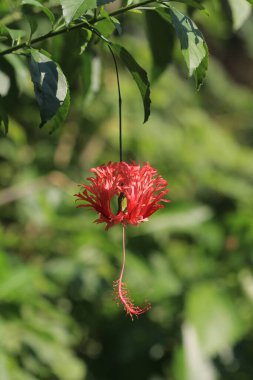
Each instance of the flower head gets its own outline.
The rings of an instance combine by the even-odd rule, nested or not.
[[[130,296],[123,279],[125,264],[125,228],[127,224],[137,225],[148,220],[151,215],[160,208],[165,207],[160,202],[170,202],[163,197],[169,192],[167,185],[167,181],[157,174],[157,170],[151,167],[149,163],[145,163],[142,167],[134,162],[130,164],[123,162],[109,163],[90,170],[95,176],[87,178],[90,184],[81,184],[82,191],[75,195],[78,201],[85,201],[76,207],[88,207],[93,209],[99,214],[99,218],[94,221],[98,223],[106,222],[106,230],[116,224],[122,224],[122,243],[123,253],[122,266],[119,279],[114,282],[114,287],[115,299],[122,304],[126,312],[132,319],[144,313],[152,307],[148,302],[141,307],[136,306]],[[118,202],[118,211],[113,213],[112,204],[115,197]]]
[[[101,223],[106,222],[106,229],[120,223],[124,226],[128,224],[137,225],[148,220],[151,215],[160,208],[165,207],[159,202],[170,202],[163,197],[169,192],[167,185],[167,181],[157,174],[157,170],[151,167],[149,163],[145,163],[142,167],[134,162],[130,164],[123,162],[118,162],[114,163],[110,162],[106,165],[102,165],[96,168],[89,170],[95,175],[86,179],[91,183],[89,185],[81,184],[82,191],[75,195],[77,199],[84,202],[76,207],[87,207],[92,208],[99,214],[99,218],[94,222]],[[112,207],[112,202],[115,196],[118,200],[118,211],[113,214]]]

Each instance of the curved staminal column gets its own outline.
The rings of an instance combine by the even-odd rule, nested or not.
[[[122,226],[122,265],[119,280],[115,281],[113,286],[114,288],[115,297],[118,302],[122,304],[126,312],[131,318],[133,321],[133,317],[135,316],[137,317],[142,314],[149,310],[152,306],[148,303],[140,307],[139,306],[135,306],[133,301],[129,295],[129,292],[126,286],[126,283],[123,282],[123,278],[125,267],[126,252],[125,251],[125,228],[126,227]]]

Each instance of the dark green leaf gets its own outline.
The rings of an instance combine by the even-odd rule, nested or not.
[[[35,94],[40,110],[41,121],[40,128],[49,121],[54,118],[55,121],[57,125],[65,119],[69,105],[69,98],[67,81],[60,67],[46,55],[35,49],[30,49],[29,62],[31,75],[34,86]],[[53,129],[57,128],[53,125]]]
[[[62,6],[63,14],[65,21],[69,24],[72,20],[77,18],[81,16],[82,14],[91,9],[95,9],[97,6],[96,0],[60,0],[61,6]]]
[[[35,0],[23,0],[21,4],[24,5],[32,5],[37,7],[41,9],[46,15],[49,19],[52,24],[55,22],[55,17],[53,13],[52,13],[50,9],[42,5],[39,1]]]
[[[84,35],[83,36],[81,44],[80,49],[80,54],[83,54],[85,51],[92,36],[92,32],[90,30],[84,29],[82,30],[81,30],[80,34]]]
[[[175,29],[177,35],[180,41],[181,46],[181,50],[189,72],[189,76],[195,75],[196,79],[197,87],[199,88],[204,79],[208,63],[208,50],[203,35],[197,27],[193,20],[183,14],[174,8],[169,6],[166,9],[161,7],[158,11],[163,18],[169,22],[171,22]]]
[[[68,114],[70,103],[70,95],[69,90],[68,88],[66,96],[62,105],[59,109],[58,111],[53,118],[49,121],[48,125],[50,130],[50,133],[52,133],[60,127],[64,122]]]
[[[144,124],[148,120],[150,113],[150,102],[151,104],[150,95],[150,85],[146,71],[142,69],[139,65],[126,49],[119,45],[113,44],[112,46],[114,50],[125,65],[131,74],[137,85],[141,94],[144,108]]]
[[[145,14],[146,18],[147,31],[148,39],[152,55],[153,64],[152,71],[152,79],[156,80],[162,73],[166,69],[167,65],[171,62],[174,45],[175,35],[172,25],[167,22],[156,12],[147,11]]]
[[[252,5],[253,5],[253,0],[246,0]]]

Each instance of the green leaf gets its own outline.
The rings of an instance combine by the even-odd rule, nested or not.
[[[203,84],[203,80],[205,79],[208,67],[208,48],[206,43],[204,43],[205,51],[206,49],[206,54],[205,56],[198,67],[196,69],[194,73],[194,76],[197,90],[199,90],[202,84]]]
[[[69,90],[68,88],[66,96],[62,105],[58,111],[49,123],[50,134],[51,133],[52,133],[60,127],[64,122],[68,114],[70,103],[70,95]]]
[[[9,36],[8,30],[6,26],[0,24],[0,33],[1,37],[5,37]]]
[[[26,33],[25,32],[24,30],[15,29],[4,27],[2,27],[6,30],[13,41],[20,41],[22,37],[24,37]]]
[[[40,110],[41,121],[40,128],[50,120],[54,123],[53,128],[54,130],[64,120],[67,114],[69,106],[69,94],[67,81],[60,67],[45,54],[35,49],[30,49],[29,64],[31,75],[34,86],[35,94]]]
[[[233,22],[233,29],[236,30],[240,29],[243,24],[250,15],[252,11],[252,8],[249,3],[245,0],[235,0],[237,1],[232,0],[228,0],[231,9]]]
[[[112,17],[110,17],[108,12],[104,9],[102,8],[100,12],[100,16],[105,18],[100,21],[99,21],[95,24],[96,28],[104,37],[108,37],[109,36],[117,29],[120,34],[121,32],[121,28],[120,23],[116,18]]]
[[[147,11],[145,14],[147,30],[147,34],[150,47],[152,55],[153,64],[152,71],[152,79],[155,80],[161,75],[168,65],[172,60],[173,49],[174,47],[175,35],[174,30],[171,24],[165,21],[157,12],[153,12]]]
[[[122,33],[122,29],[120,21],[116,18],[111,16],[110,17],[111,21],[113,22],[118,32],[118,34],[121,34]]]
[[[146,71],[139,65],[131,55],[125,48],[121,46],[116,44],[111,44],[112,47],[118,56],[122,61],[131,74],[137,85],[139,89],[142,98],[144,110],[144,124],[148,120],[150,113],[150,102],[151,104],[150,95],[150,85]]]
[[[60,0],[61,6],[62,6],[63,14],[64,18],[68,25],[73,19],[75,19],[79,17],[87,11],[91,9],[95,9],[97,6],[96,0]]]
[[[31,39],[33,35],[36,31],[38,27],[38,25],[37,21],[34,16],[35,15],[29,16],[31,15],[27,15],[25,16],[29,24],[30,28],[30,39]]]
[[[208,64],[208,49],[203,36],[199,29],[197,27],[193,20],[183,14],[174,8],[169,6],[165,9],[160,7],[158,11],[163,18],[168,21],[172,23],[175,29],[177,35],[180,41],[182,53],[188,69],[189,76],[195,75],[197,86],[198,89],[203,81],[205,77]]]
[[[175,2],[183,3],[187,5],[198,9],[203,10],[205,9],[204,6],[197,1],[191,0],[172,0]]]
[[[80,49],[80,55],[84,53],[88,45],[88,44],[92,37],[92,32],[90,30],[86,29],[82,29],[80,33],[81,36],[82,34],[82,38],[81,47],[79,43]]]
[[[97,30],[98,30],[101,35],[105,37],[109,37],[114,31],[116,28],[116,27],[110,18],[107,18],[100,21],[95,25]]]
[[[37,7],[41,9],[46,15],[49,19],[52,24],[55,22],[55,17],[53,13],[52,13],[50,9],[42,5],[39,1],[35,0],[22,0],[21,6],[22,5],[32,5]]]

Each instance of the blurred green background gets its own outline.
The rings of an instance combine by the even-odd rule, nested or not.
[[[9,56],[0,59],[0,68],[12,81],[2,77],[1,90],[3,104],[10,116],[9,134],[0,138],[0,252],[0,380],[253,380],[253,272],[253,219],[252,215],[253,197],[253,26],[251,16],[236,33],[229,18],[225,19],[217,7],[211,15],[198,13],[195,18],[203,31],[210,49],[210,65],[206,81],[200,92],[195,92],[193,81],[187,80],[180,57],[176,53],[176,63],[170,66],[151,87],[152,111],[150,121],[143,126],[142,104],[136,87],[129,74],[120,66],[123,106],[123,144],[125,161],[149,161],[169,183],[171,203],[155,214],[145,224],[127,229],[127,265],[125,279],[137,304],[141,304],[146,299],[152,303],[152,309],[133,323],[113,300],[112,281],[118,278],[121,262],[121,228],[117,226],[105,232],[103,226],[93,224],[96,215],[85,209],[76,209],[73,195],[77,190],[77,184],[85,181],[91,167],[118,160],[118,106],[116,80],[112,57],[97,44],[90,47],[84,57],[78,55],[75,45],[78,35],[74,32],[47,42],[47,47],[61,66],[69,81],[72,101],[70,115],[62,128],[50,136],[46,127],[39,130],[39,114],[26,61],[23,57]],[[123,19],[124,34],[120,39],[140,64],[150,72],[152,64],[147,40],[144,35],[145,25],[137,13]],[[41,15],[41,25],[46,31],[47,21]],[[9,95],[4,97],[4,84]]]

